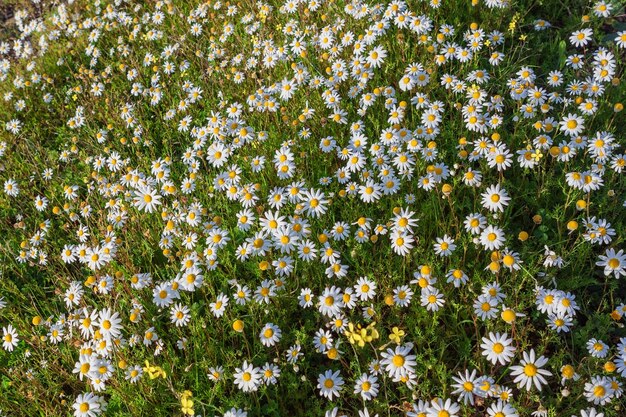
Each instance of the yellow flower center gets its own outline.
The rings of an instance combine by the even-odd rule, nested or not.
[[[508,323],[510,323],[514,321],[516,317],[516,313],[512,310],[511,309],[507,309],[502,311],[501,316],[504,321]]]
[[[593,393],[595,397],[602,397],[605,395],[606,391],[606,389],[602,386],[596,386],[594,389]]]
[[[536,374],[537,376],[537,367],[533,364],[526,364],[524,367],[523,371],[525,375],[529,377],[534,377]]]
[[[397,354],[393,356],[392,361],[393,365],[397,367],[401,367],[403,366],[405,362],[405,358],[401,355]]]

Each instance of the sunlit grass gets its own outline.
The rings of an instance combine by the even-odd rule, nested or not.
[[[0,182],[0,290],[3,348],[0,352],[0,409],[10,416],[326,415],[493,416],[623,416],[622,388],[626,374],[624,216],[625,204],[623,117],[624,8],[616,2],[452,1],[359,3],[339,1],[269,3],[73,1],[32,3],[13,0],[2,6],[15,16],[0,33]]]

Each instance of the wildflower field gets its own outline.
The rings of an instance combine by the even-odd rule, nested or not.
[[[25,416],[188,416],[621,417],[626,416],[626,179],[626,81],[626,13],[621,0],[258,0],[0,0],[0,416]]]

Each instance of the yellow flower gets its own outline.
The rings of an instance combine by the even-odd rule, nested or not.
[[[517,24],[518,19],[519,21],[520,16],[519,11],[517,14],[516,12],[509,24],[509,32],[513,33],[515,31]]]
[[[351,323],[348,323],[348,329],[344,330],[345,335],[348,339],[351,344],[356,344],[360,347],[364,347],[366,342],[368,343],[378,338],[379,334],[375,328],[374,329],[375,321],[365,328],[360,325],[355,326]]]
[[[539,149],[536,149],[531,155],[532,158],[538,163],[543,156],[543,155]]]
[[[393,327],[392,332],[393,333],[389,335],[389,339],[393,342],[400,345],[402,337],[405,336],[405,332],[403,330],[399,330],[398,327]]]
[[[146,360],[145,363],[146,366],[143,368],[144,372],[148,373],[150,379],[153,379],[161,377],[165,379],[167,377],[166,373],[161,367],[157,366],[152,366],[150,365],[148,360]]]
[[[181,398],[181,410],[185,415],[189,415],[193,416],[195,413],[193,407],[194,403],[191,399],[192,395],[193,395],[191,391],[187,390],[182,393]]]

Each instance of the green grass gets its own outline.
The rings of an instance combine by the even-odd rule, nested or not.
[[[425,2],[407,1],[409,11],[432,18],[431,39],[424,42],[413,32],[392,26],[374,42],[389,53],[358,96],[350,98],[351,77],[336,86],[349,124],[333,123],[320,90],[302,84],[288,102],[277,99],[278,112],[251,112],[245,102],[251,93],[294,76],[292,65],[299,65],[313,77],[329,78],[333,61],[319,46],[308,44],[306,56],[293,56],[271,68],[244,65],[264,40],[288,48],[293,38],[283,30],[292,21],[310,37],[326,26],[365,35],[372,19],[354,19],[346,12],[344,0],[324,2],[316,12],[301,6],[296,14],[281,13],[277,2],[265,20],[258,2],[240,2],[235,17],[208,6],[201,36],[191,36],[189,17],[198,2],[93,2],[78,0],[66,6],[67,22],[56,26],[57,6],[45,0],[39,7],[13,0],[2,7],[29,10],[29,16],[42,16],[47,28],[27,36],[37,53],[39,37],[58,27],[60,36],[43,53],[24,58],[7,53],[10,69],[0,84],[0,142],[7,146],[0,160],[0,181],[16,180],[21,190],[16,198],[0,191],[0,295],[8,304],[0,313],[0,327],[15,326],[20,340],[13,352],[0,351],[0,409],[12,416],[69,416],[78,394],[95,390],[72,372],[84,342],[78,327],[66,323],[82,313],[110,308],[121,314],[125,342],[138,335],[137,346],[122,346],[106,356],[113,370],[101,395],[108,401],[107,416],[181,415],[181,393],[192,391],[196,416],[222,415],[232,407],[246,409],[249,416],[276,415],[320,416],[334,407],[351,416],[366,406],[373,416],[405,415],[415,403],[441,398],[457,401],[452,378],[471,369],[514,392],[511,403],[522,417],[544,406],[550,416],[570,416],[592,406],[584,397],[585,385],[594,376],[615,376],[622,386],[625,378],[604,368],[605,362],[618,360],[617,343],[625,334],[623,320],[609,316],[626,298],[625,280],[606,275],[596,263],[607,248],[624,249],[626,179],[606,161],[602,188],[588,193],[567,185],[566,173],[590,170],[597,159],[583,149],[568,162],[557,161],[546,148],[535,168],[521,168],[516,155],[539,134],[532,124],[548,117],[555,119],[554,146],[568,139],[557,126],[568,113],[582,114],[576,105],[554,105],[546,113],[523,119],[523,100],[512,99],[507,82],[525,65],[537,74],[536,86],[576,99],[564,91],[567,83],[590,76],[594,52],[601,47],[614,53],[615,75],[597,101],[598,112],[585,118],[585,135],[606,131],[615,135],[613,155],[624,154],[625,117],[613,107],[624,100],[623,66],[625,54],[611,38],[624,28],[624,9],[617,6],[609,19],[595,16],[588,1],[521,1],[503,9],[489,9],[484,2],[446,1],[437,9]],[[263,281],[278,278],[272,269],[261,268],[260,261],[272,262],[284,255],[276,249],[240,262],[235,250],[261,228],[256,221],[250,231],[238,230],[236,215],[243,206],[215,188],[215,179],[233,164],[241,168],[239,188],[257,186],[259,200],[251,209],[257,218],[271,208],[267,198],[274,187],[287,187],[293,180],[326,193],[328,212],[319,219],[301,214],[310,223],[311,239],[322,253],[322,235],[341,220],[352,226],[347,240],[329,242],[349,271],[345,278],[327,278],[322,262],[295,260],[295,272],[281,278],[284,288],[266,305],[251,301],[242,307],[234,302],[232,279],[254,291]],[[398,128],[417,129],[423,112],[410,104],[417,91],[446,107],[436,136],[420,141],[425,148],[431,141],[439,156],[428,162],[417,151],[411,177],[398,175],[400,190],[370,205],[345,191],[334,175],[347,164],[336,152],[324,153],[319,148],[320,139],[333,135],[339,150],[350,145],[350,123],[363,122],[369,178],[378,178],[377,156],[369,150],[389,124],[384,94],[361,116],[359,96],[393,86],[397,101],[410,103]],[[177,129],[180,119],[190,114],[196,127],[234,102],[243,104],[242,123],[268,136],[235,149],[224,167],[215,167],[206,159],[210,136],[196,159],[195,192],[185,195],[179,188],[192,175],[182,158],[195,139]],[[297,303],[301,288],[311,288],[315,302],[327,286],[352,287],[362,275],[377,282],[376,298],[345,310],[345,321],[366,326],[373,321],[380,337],[361,348],[350,344],[346,336],[329,328],[330,319]],[[182,292],[178,302],[189,307],[191,319],[186,328],[172,325],[168,308],[159,309],[153,301],[154,285],[177,277],[184,257],[195,252],[202,260],[209,228],[228,230],[231,241],[219,251],[217,268],[210,270],[203,261],[204,284],[193,292]],[[132,186],[105,188],[120,183],[122,173],[94,169],[94,159],[115,153],[126,160],[128,169],[150,177],[153,160],[170,157],[170,178],[176,189],[153,214],[140,211],[132,204]],[[414,343],[416,386],[395,382],[383,372],[378,397],[366,402],[353,393],[354,382],[388,346],[393,326],[406,332],[402,343]],[[492,79],[480,88],[490,97],[503,96],[503,125],[482,134],[469,130],[460,111],[469,98],[441,87],[440,78],[447,73],[462,79],[478,68],[488,71]],[[498,29],[505,38],[503,46],[485,45],[469,62],[434,63],[437,30],[449,23],[457,32],[446,41],[461,42],[473,23],[487,33]],[[513,271],[488,271],[493,254],[474,242],[462,224],[467,215],[478,212],[505,232],[506,246],[520,255],[521,269]],[[390,223],[396,208],[409,208],[419,220],[414,247],[406,257],[393,253],[388,234],[357,242],[355,222],[361,217],[371,218],[372,228]],[[534,302],[537,285],[573,293],[580,307],[570,334],[552,331]],[[80,262],[64,263],[60,255],[65,244],[78,244],[77,229],[83,224],[91,234],[85,244],[95,247],[113,230],[118,253],[97,272]],[[420,288],[414,284],[411,306],[401,307],[385,302],[400,285],[408,285],[422,265],[430,266],[446,305],[434,313],[420,305]],[[553,374],[542,391],[518,389],[510,371],[531,348],[550,359],[545,368]],[[508,325],[499,316],[482,322],[472,308],[483,287],[497,280],[506,296],[503,304],[525,315]],[[497,133],[513,155],[513,166],[501,172],[489,167],[486,157],[473,161],[459,151],[472,151],[471,141]],[[233,373],[246,361],[259,367],[272,362],[282,369],[276,385],[261,385],[257,392],[245,393],[235,387]],[[481,355],[480,340],[490,332],[509,333],[518,352],[510,364],[494,366]],[[328,369],[340,370],[345,383],[341,397],[330,402],[319,394],[317,377]],[[497,217],[481,206],[481,193],[491,184],[501,184],[512,200]],[[616,233],[607,246],[585,240],[584,220],[593,217],[608,221]],[[431,76],[429,84],[402,92],[398,81],[410,63],[421,63]],[[144,366],[146,360],[166,371],[167,378],[150,379],[146,373],[135,385],[123,378],[126,366]],[[314,349],[313,337],[321,328],[331,330],[341,354],[334,360]],[[285,145],[293,152],[295,177],[281,180],[274,166],[275,153]],[[418,180],[432,170],[434,164],[444,164],[453,173],[429,192],[418,187]],[[202,98],[167,121],[166,114],[188,96],[182,86],[186,80],[203,89]],[[130,96],[132,84],[139,81],[148,90],[154,73],[159,72],[162,100],[152,106],[149,95]],[[90,42],[87,18],[102,23],[97,46],[102,55],[93,66],[87,52]],[[258,334],[269,321],[279,326],[283,334],[276,347],[263,346]],[[158,57],[170,45],[179,45],[170,60],[178,69],[170,76],[164,72],[165,58],[143,65],[146,52]],[[476,397],[477,406],[461,405],[460,416],[483,416],[496,399]],[[587,48],[574,48],[568,39],[572,31],[592,27],[594,36]],[[432,244],[446,233],[458,246],[450,257],[437,257]],[[63,296],[73,281],[79,281],[85,293],[77,306],[67,309]],[[593,337],[612,347],[606,359],[592,358],[585,344]],[[123,206],[128,219],[117,229],[108,217],[110,199]],[[614,398],[606,405],[595,407],[607,417],[624,415],[623,398]],[[461,268],[470,279],[461,289],[446,283],[446,272]],[[194,202],[203,208],[202,222],[194,227],[181,220]],[[222,292],[231,298],[222,318],[213,317],[210,306]],[[145,331],[152,327],[164,343],[160,352],[142,343]],[[481,187],[465,186],[462,174],[469,168],[483,172]],[[175,219],[173,246],[166,251],[160,241],[168,220]],[[105,16],[108,7],[138,20],[126,27]],[[154,283],[141,290],[131,287],[132,275],[149,272]],[[561,385],[561,366],[572,363],[581,379]],[[46,339],[51,326],[60,320],[66,336],[58,345]],[[543,266],[546,246],[563,258],[563,268]],[[285,361],[285,351],[297,343],[304,353],[295,367]],[[90,286],[108,274],[113,277],[113,289],[104,295]],[[142,133],[126,125],[119,112],[127,102]],[[550,88],[545,82],[551,70],[562,70],[566,84]],[[582,70],[571,69],[564,60],[579,52],[589,64]],[[0,33],[0,41],[12,41],[21,33],[12,21]],[[80,105],[84,110],[85,125],[75,130],[67,124]],[[260,27],[252,36],[240,19],[249,12]],[[225,378],[217,383],[209,379],[209,367],[223,366]],[[336,54],[349,68],[354,58],[351,45]],[[267,158],[265,169],[254,173],[249,162],[258,155]],[[186,250],[182,237],[191,232],[199,234],[197,246]],[[143,18],[160,7],[164,14],[161,26]],[[40,245],[30,242],[43,222],[50,222]],[[496,67],[489,63],[490,50],[502,51],[506,58]],[[298,214],[297,204],[288,201],[279,211],[286,217]],[[35,72],[42,81],[17,89],[16,76],[28,81]],[[554,27],[541,32],[533,29],[535,19],[547,19]],[[35,210],[34,198],[44,195],[50,202],[44,211]],[[93,82],[103,82],[106,91],[98,97],[89,93]],[[16,135],[3,128],[13,118],[23,125]],[[63,187],[78,185],[77,199],[67,200]],[[21,263],[17,257],[36,247],[38,256]],[[134,304],[144,306],[140,320],[130,320]],[[233,23],[233,35],[221,42],[225,23]],[[371,304],[376,315],[369,321],[360,312]],[[405,145],[384,149],[390,161]],[[151,30],[162,30],[162,38],[150,40],[145,36]],[[245,322],[242,334],[232,330],[236,318]],[[246,74],[242,84],[232,82],[235,70]],[[316,110],[310,119],[299,118],[306,107]],[[363,172],[351,175],[357,185],[365,184]],[[126,76],[130,67],[139,71],[135,81]],[[302,127],[311,131],[308,140],[298,137]],[[209,58],[218,47],[224,49],[224,57]],[[99,143],[97,133],[106,129],[107,141]],[[87,204],[92,208],[89,218],[79,214]],[[567,224],[574,219],[579,227],[570,233]],[[52,168],[52,179],[42,177],[45,168]],[[224,134],[224,142],[233,144],[233,134]],[[585,210],[575,208],[578,201],[587,201]],[[41,253],[47,256],[47,265],[38,264]],[[319,184],[326,177],[334,178],[328,186]],[[185,350],[176,346],[185,337]],[[21,99],[25,109],[15,109]]]

